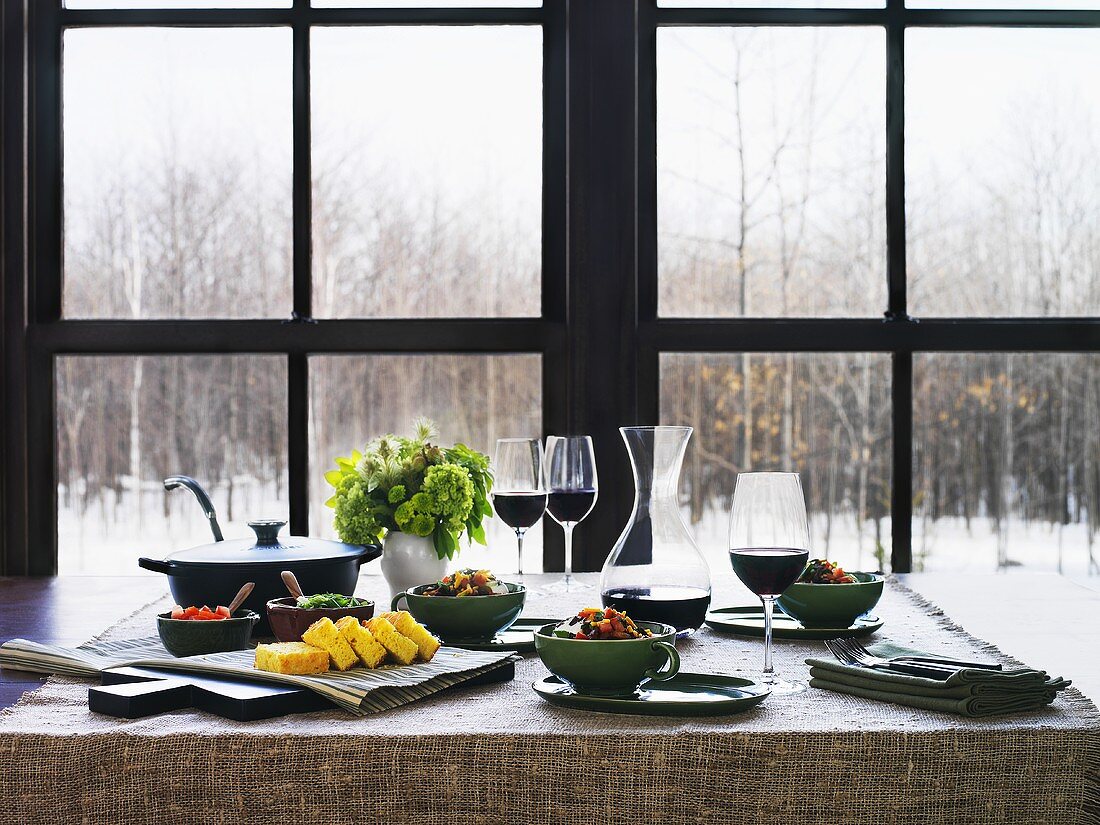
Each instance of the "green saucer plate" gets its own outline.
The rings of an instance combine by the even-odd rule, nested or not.
[[[870,635],[882,627],[884,621],[872,615],[865,615],[857,618],[852,626],[845,628],[806,628],[800,622],[776,609],[773,618],[773,638],[784,639],[821,640]],[[745,607],[730,607],[711,610],[706,617],[706,624],[716,631],[745,636],[764,637],[764,617],[762,605]]]
[[[537,629],[547,624],[560,622],[560,619],[520,617],[508,629],[498,634],[491,641],[469,642],[444,642],[448,646],[469,650],[488,651],[504,650],[523,653],[535,651],[534,633]]]
[[[550,676],[533,683],[532,687],[542,698],[554,705],[579,710],[636,715],[681,717],[725,716],[743,712],[761,703],[771,693],[765,685],[746,678],[719,675],[680,672],[669,680],[645,684],[633,697],[611,698],[579,694],[557,676]]]

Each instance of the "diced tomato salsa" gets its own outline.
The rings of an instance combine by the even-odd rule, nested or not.
[[[185,608],[176,604],[171,611],[171,619],[190,620],[220,620],[230,618],[231,614],[227,607],[223,606],[217,606],[214,610],[205,605],[201,607],[190,606]]]
[[[605,608],[584,608],[575,616],[555,628],[555,635],[577,639],[600,640],[619,640],[641,638],[654,635],[648,628],[639,628],[631,618],[624,612],[609,607]]]

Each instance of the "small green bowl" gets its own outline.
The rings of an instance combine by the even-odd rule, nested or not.
[[[473,643],[490,641],[499,633],[511,626],[519,616],[525,603],[526,591],[524,586],[513,583],[506,583],[509,593],[459,597],[422,595],[424,590],[435,585],[431,583],[418,586],[398,594],[392,599],[391,610],[398,610],[400,600],[406,600],[408,612],[446,643]]]
[[[216,620],[198,620],[172,619],[170,612],[157,615],[158,633],[166,649],[176,657],[182,657],[245,649],[248,647],[254,625],[260,620],[260,616],[251,610],[238,609],[231,618]]]
[[[549,671],[571,685],[577,693],[610,697],[633,695],[642,683],[649,680],[664,681],[673,677],[679,670],[679,656],[675,648],[676,628],[662,623],[638,621],[636,626],[652,630],[653,637],[618,640],[593,640],[553,636],[554,624],[546,624],[534,634],[535,649]],[[667,662],[668,669],[660,670]]]
[[[829,584],[793,583],[778,599],[778,603],[783,612],[796,619],[806,628],[849,628],[859,616],[873,609],[882,595],[884,579],[881,574],[856,572],[851,574],[858,580],[854,583],[840,584]]]

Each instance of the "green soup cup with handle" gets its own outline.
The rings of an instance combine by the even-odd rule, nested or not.
[[[546,624],[534,634],[535,648],[547,669],[572,686],[577,693],[609,697],[632,696],[644,682],[669,680],[679,671],[680,659],[675,647],[676,628],[662,623],[639,621],[635,625],[651,630],[653,636],[634,639],[598,640],[558,637],[553,634],[556,624]]]
[[[782,611],[796,619],[805,627],[828,628],[849,628],[859,616],[873,609],[882,595],[884,578],[881,574],[860,572],[852,572],[857,582],[836,584],[820,584],[797,582],[789,586],[778,599],[778,604]]]
[[[468,596],[427,596],[422,591],[436,585],[431,583],[414,587],[394,596],[390,609],[396,611],[401,609],[400,603],[404,601],[413,617],[446,643],[481,643],[492,640],[496,634],[510,627],[519,616],[525,603],[526,591],[524,586],[513,583],[504,583],[508,588],[508,593]]]

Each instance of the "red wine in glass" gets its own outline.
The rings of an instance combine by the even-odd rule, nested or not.
[[[497,442],[493,463],[493,468],[496,488],[493,492],[493,502],[497,515],[514,530],[517,538],[517,573],[523,574],[523,538],[525,531],[535,524],[545,511],[547,495],[543,480],[543,450],[541,440],[536,438],[500,438]]]
[[[728,546],[731,566],[739,579],[761,599],[764,619],[764,656],[763,679],[774,695],[791,695],[804,690],[806,685],[797,681],[787,681],[777,677],[772,664],[772,632],[774,603],[779,595],[796,581],[808,560],[810,544],[807,509],[799,475],[795,473],[773,472],[738,473],[731,510]]]
[[[493,494],[493,503],[497,516],[506,524],[516,530],[531,528],[542,517],[547,505],[547,494],[543,492],[507,492]]]
[[[565,576],[560,586],[564,593],[572,589],[572,534],[577,524],[591,512],[595,505],[599,487],[592,439],[588,436],[550,436],[547,441],[546,456],[544,467],[544,487],[548,492],[547,512],[562,526],[565,540]],[[580,585],[577,589],[589,589],[587,585]],[[550,585],[557,590],[558,585]]]
[[[804,569],[808,561],[809,549],[779,548],[734,548],[729,551],[731,565],[738,578],[755,594],[762,597],[777,597],[794,582]]]
[[[596,489],[581,489],[577,490],[551,490],[548,497],[547,510],[558,523],[577,523],[584,519],[593,508],[597,493]]]

